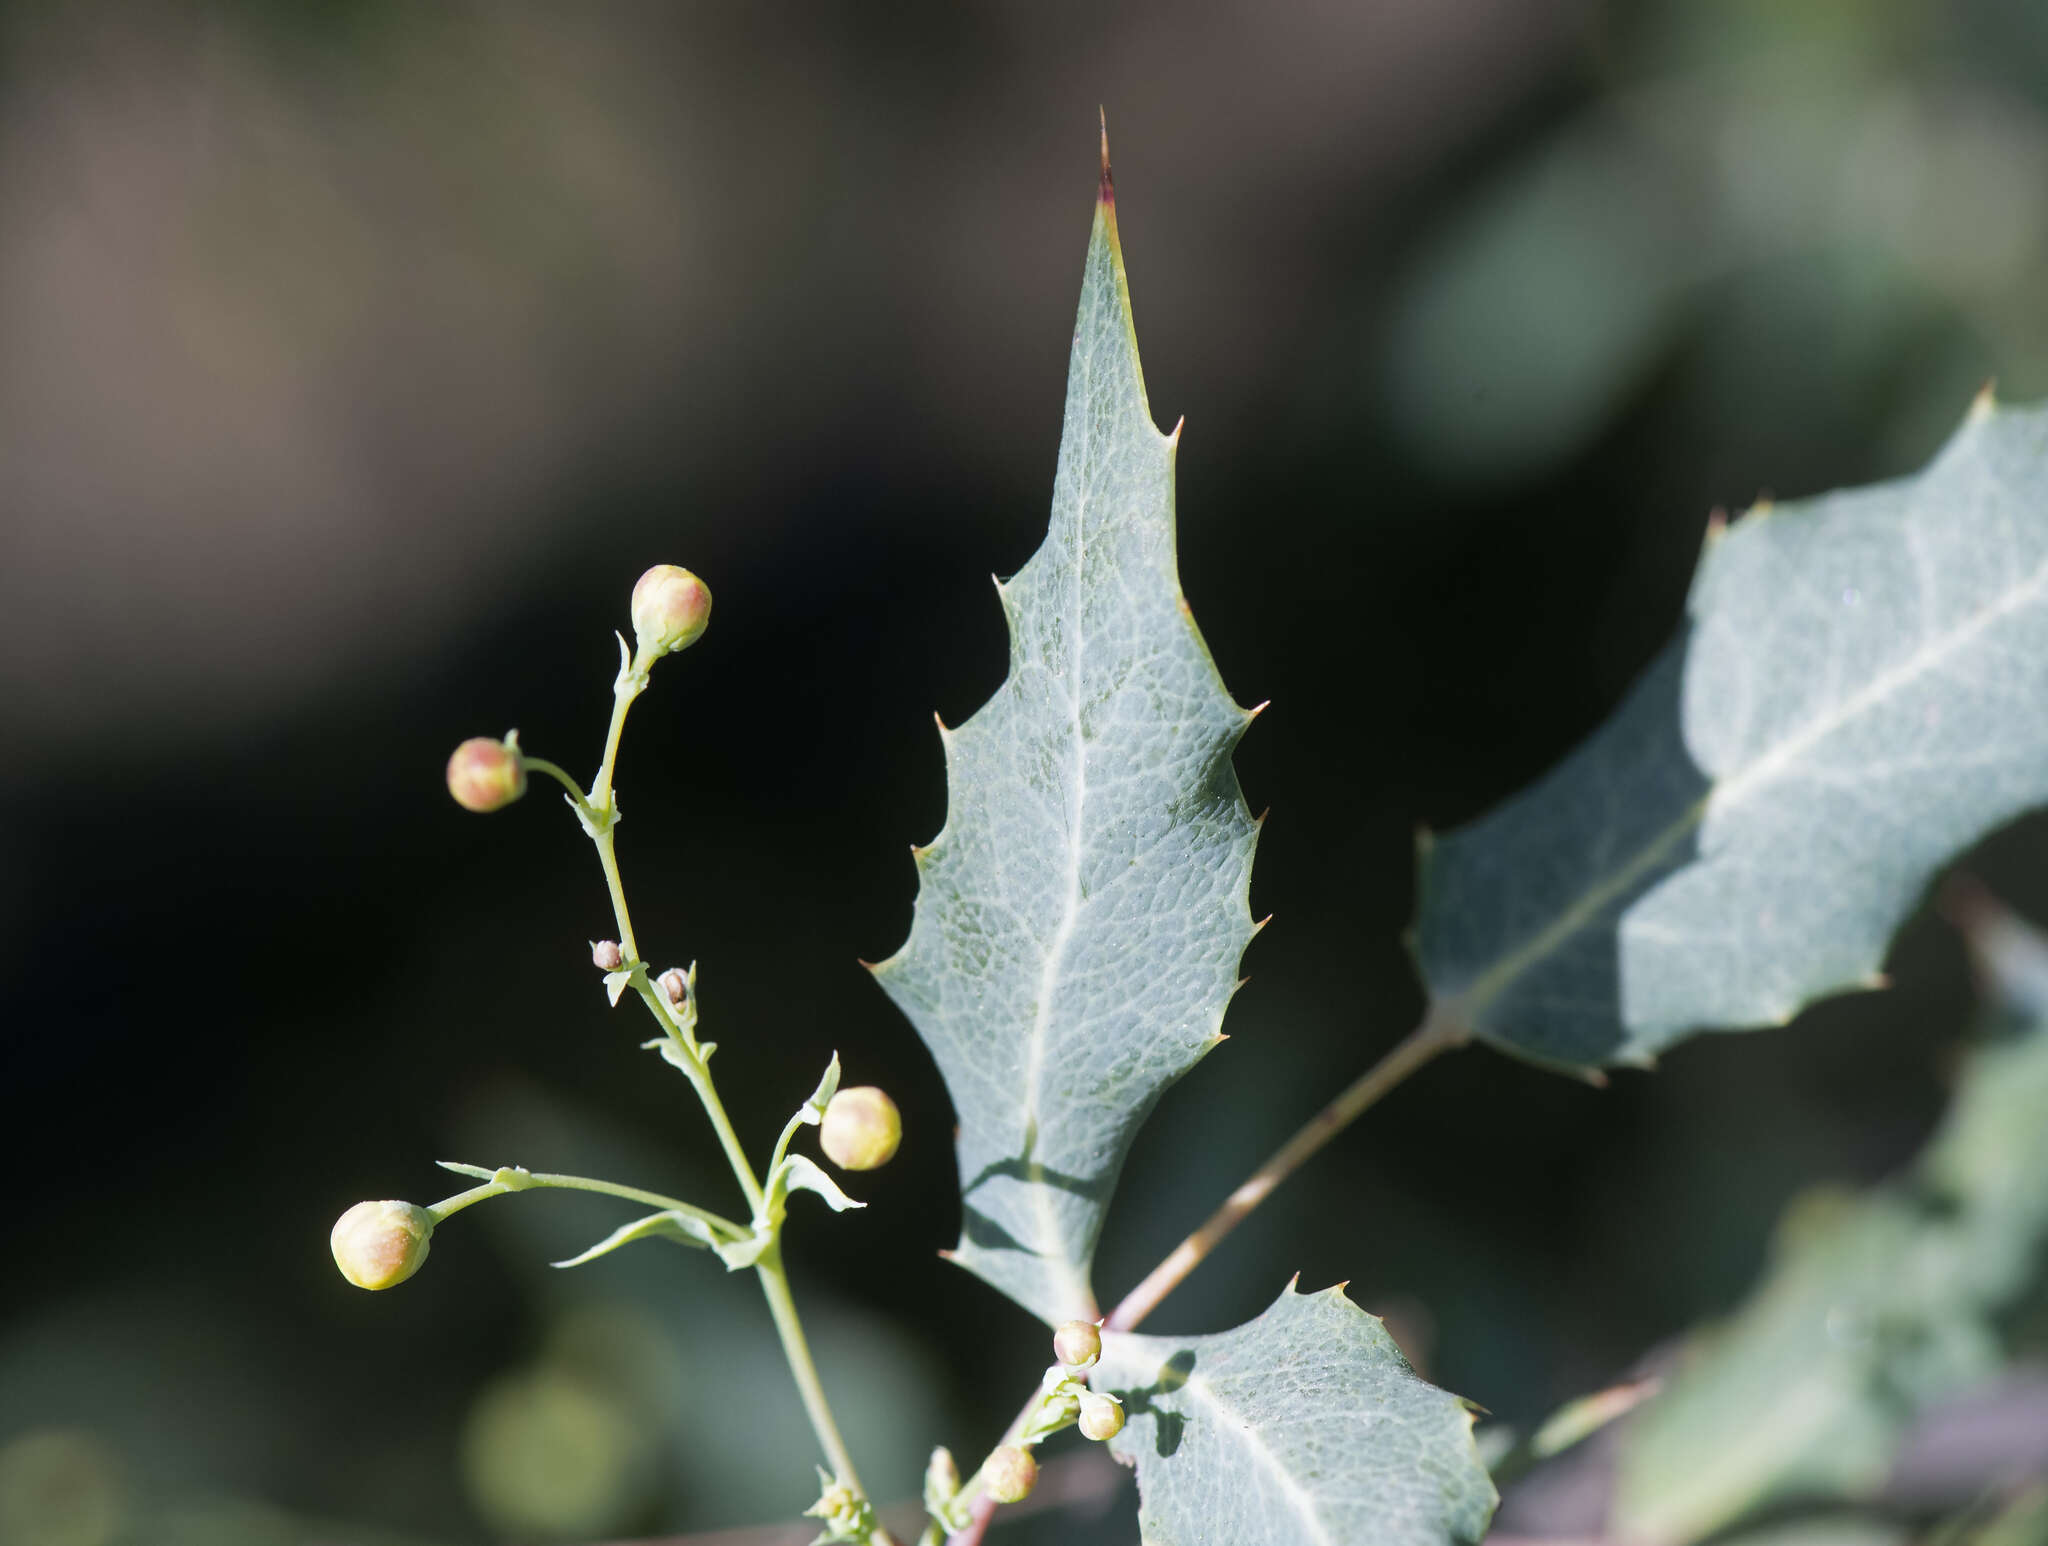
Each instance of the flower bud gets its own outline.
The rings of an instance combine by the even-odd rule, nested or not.
[[[427,1210],[405,1201],[364,1201],[348,1209],[337,1222],[331,1234],[331,1250],[340,1271],[353,1285],[377,1291],[397,1285],[412,1276],[426,1260],[434,1221]]]
[[[863,1086],[838,1090],[828,1103],[821,1122],[820,1145],[827,1157],[843,1170],[866,1171],[885,1165],[897,1152],[902,1132],[900,1113],[892,1100],[879,1087]]]
[[[1102,1349],[1100,1331],[1096,1324],[1083,1320],[1069,1320],[1056,1329],[1053,1341],[1055,1356],[1059,1363],[1070,1368],[1085,1368],[1093,1366],[1099,1359]]]
[[[623,964],[623,955],[621,947],[617,941],[607,939],[592,943],[592,961],[597,968],[609,972],[619,970]]]
[[[1125,1426],[1125,1416],[1122,1406],[1115,1398],[1089,1391],[1080,1398],[1079,1429],[1086,1438],[1100,1442],[1114,1437]]]
[[[634,586],[631,608],[639,654],[648,661],[688,647],[702,635],[708,625],[712,599],[707,586],[689,570],[666,564],[647,569]]]
[[[949,1502],[958,1495],[961,1483],[958,1467],[950,1450],[943,1446],[938,1446],[932,1451],[925,1475],[925,1499],[929,1505]]]
[[[689,985],[687,975],[679,969],[671,968],[657,979],[657,985],[668,1003],[679,1010],[688,1001]]]
[[[451,756],[446,771],[448,788],[456,801],[471,812],[488,813],[501,809],[520,798],[526,790],[526,770],[515,742],[480,737],[464,741]]]
[[[1039,1467],[1029,1450],[1013,1445],[1003,1445],[994,1450],[985,1461],[982,1471],[983,1484],[988,1496],[1001,1504],[1018,1503],[1028,1496],[1036,1484]]]

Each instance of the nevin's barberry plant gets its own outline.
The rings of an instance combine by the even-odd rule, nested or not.
[[[1713,523],[1683,629],[1604,728],[1539,784],[1482,820],[1423,847],[1415,950],[1431,1001],[1421,1024],[1327,1106],[1143,1281],[1104,1309],[1091,1269],[1099,1233],[1132,1137],[1165,1088],[1215,1048],[1255,925],[1246,898],[1257,833],[1230,762],[1254,716],[1225,690],[1179,587],[1174,536],[1175,432],[1156,428],[1139,365],[1106,146],[1074,337],[1050,528],[1044,546],[998,593],[1011,638],[1009,675],[982,710],[942,737],[950,793],[944,830],[915,852],[920,886],[909,940],[872,972],[933,1052],[957,1112],[962,1231],[952,1258],[1053,1328],[1052,1363],[969,1476],[939,1447],[924,1477],[925,1542],[979,1540],[996,1507],[1031,1493],[1043,1440],[1071,1426],[1136,1468],[1146,1541],[1244,1546],[1444,1546],[1481,1540],[1497,1500],[1467,1404],[1416,1376],[1383,1326],[1334,1287],[1304,1294],[1292,1283],[1251,1323],[1205,1336],[1148,1337],[1134,1329],[1243,1217],[1331,1136],[1432,1057],[1475,1040],[1584,1076],[1641,1063],[1694,1031],[1780,1024],[1817,996],[1874,985],[1890,938],[1942,864],[1990,828],[2048,795],[2048,414],[1977,404],[1933,464],[1916,477]],[[598,852],[618,935],[590,946],[613,1005],[631,992],[654,1022],[650,1048],[688,1081],[726,1154],[740,1198],[733,1216],[629,1185],[520,1169],[448,1165],[480,1184],[430,1206],[366,1201],[334,1225],[332,1253],[351,1283],[387,1289],[417,1272],[439,1225],[476,1202],[538,1187],[592,1190],[651,1209],[563,1267],[654,1237],[697,1248],[758,1277],[820,1448],[820,1541],[888,1542],[814,1369],[779,1247],[797,1191],[840,1210],[862,1206],[797,1146],[808,1126],[836,1169],[864,1172],[895,1155],[902,1119],[885,1091],[842,1085],[836,1056],[756,1167],[721,1103],[699,1022],[695,967],[652,966],[635,935],[616,856],[615,760],[628,713],[658,663],[703,635],[712,596],[689,571],[662,564],[636,584],[601,762],[589,789],[508,738],[465,741],[448,764],[449,791],[471,811],[493,812],[520,798],[530,773],[555,781]],[[1658,1509],[1670,1490],[1631,1480],[1627,1506],[1673,1540],[1726,1518],[1718,1503]],[[1637,1398],[1577,1409],[1557,1432],[1582,1433]],[[1652,1447],[1630,1477],[1657,1474]]]

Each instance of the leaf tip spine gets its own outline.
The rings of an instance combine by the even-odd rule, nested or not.
[[[1273,921],[1274,913],[1269,913],[1264,917],[1255,921],[1252,926],[1252,937],[1257,937]]]
[[[1997,409],[1996,377],[1985,380],[1973,398],[1964,422],[1974,424],[1992,416]]]
[[[1114,205],[1114,191],[1106,124],[1106,109],[1099,104],[1098,109],[1100,136],[1099,140],[1100,154],[1100,176],[1098,198],[1101,205],[1113,211]]]
[[[1746,517],[1758,520],[1766,519],[1775,512],[1775,499],[1770,490],[1761,490],[1745,512]]]

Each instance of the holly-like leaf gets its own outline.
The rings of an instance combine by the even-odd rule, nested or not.
[[[1142,383],[1105,153],[1103,181],[1084,271],[1048,538],[1020,574],[998,587],[1011,639],[1010,675],[988,703],[956,731],[942,731],[950,791],[946,826],[916,857],[921,880],[909,941],[874,973],[932,1050],[956,1106],[964,1223],[955,1259],[1049,1322],[1097,1315],[1089,1265],[1112,1187],[1136,1128],[1165,1088],[1213,1047],[1253,931],[1246,892],[1256,833],[1229,760],[1251,717],[1226,692],[1182,596],[1175,562],[1173,492],[1176,437],[1154,427]]]
[[[1617,1539],[1664,1543],[1700,1541],[1777,1500],[1868,1497],[1876,1494],[1916,1416],[1995,1377],[2006,1364],[2000,1317],[2038,1285],[2048,1225],[2048,1015],[2036,998],[2042,943],[2009,916],[1985,909],[1971,929],[1973,946],[2003,1004],[1988,1028],[1993,1038],[1970,1054],[1945,1123],[1909,1175],[1859,1196],[1827,1191],[1799,1199],[1780,1226],[1773,1265],[1753,1297],[1726,1323],[1695,1335],[1669,1387],[1637,1416],[1622,1445],[1612,1521]]]
[[[1874,983],[1891,937],[1937,869],[1987,831],[2048,798],[2048,410],[1996,410],[1983,399],[1931,465],[1911,478],[1753,512],[1708,546],[1693,588],[1687,626],[1596,735],[1529,791],[1429,848],[1422,866],[1417,953],[1439,1013],[1500,1046],[1546,1062],[1577,1066],[1641,1062],[1695,1030],[1780,1025],[1817,997]]]
[[[1464,1402],[1416,1377],[1383,1326],[1334,1288],[1305,1296],[1290,1286],[1259,1319],[1219,1335],[1173,1338],[1109,1332],[1091,1383],[1123,1400],[1128,1423],[1111,1444],[1118,1457],[1135,1466],[1141,1494],[1140,1530],[1148,1546],[1225,1542],[1236,1546],[1437,1546],[1481,1540],[1497,1497],[1472,1439],[1472,1412]]]

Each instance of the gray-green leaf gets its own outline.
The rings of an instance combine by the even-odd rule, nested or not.
[[[943,733],[950,793],[945,828],[917,857],[921,880],[909,941],[875,975],[933,1051],[956,1107],[965,1222],[955,1259],[1049,1322],[1097,1315],[1089,1266],[1111,1190],[1135,1130],[1163,1090],[1214,1046],[1252,928],[1246,893],[1256,833],[1228,759],[1250,718],[1227,694],[1181,595],[1174,550],[1173,471],[1177,435],[1160,435],[1147,408],[1106,173],[1084,271],[1048,539],[1000,595],[1011,638],[1011,672],[991,700],[959,729]]]
[[[1642,1062],[1694,1030],[1781,1024],[1814,998],[1874,982],[1891,937],[1937,868],[1988,830],[2048,798],[2048,410],[1996,410],[1983,401],[1927,469],[1907,479],[1754,512],[1707,549],[1692,592],[1688,625],[1595,736],[1528,792],[1432,846],[1422,865],[1417,955],[1439,1010],[1490,1041],[1542,1061],[1574,1066]]]
[[[1916,1414],[1993,1376],[2005,1363],[1997,1319],[2038,1281],[2048,1215],[2048,1017],[2018,1023],[2009,997],[1990,1042],[1971,1053],[1946,1121],[1909,1175],[1859,1197],[1825,1192],[1800,1200],[1781,1223],[1773,1264],[1762,1286],[1728,1323],[1695,1336],[1667,1391],[1646,1406],[1624,1438],[1615,1499],[1615,1533],[1628,1540],[1687,1543],[1715,1533],[1763,1505],[1790,1498],[1864,1498],[1876,1492]],[[2000,916],[1972,929],[1983,959],[1987,925],[2011,933],[2018,925]],[[2012,951],[1987,961],[2000,972]]]
[[[1111,1444],[1118,1457],[1135,1465],[1141,1494],[1140,1528],[1147,1546],[1226,1542],[1236,1546],[1435,1546],[1481,1540],[1497,1498],[1472,1439],[1472,1413],[1464,1402],[1416,1377],[1383,1326],[1334,1288],[1306,1296],[1290,1287],[1259,1319],[1219,1335],[1178,1338],[1105,1332],[1105,1351],[1091,1383],[1122,1398],[1129,1421]]]

